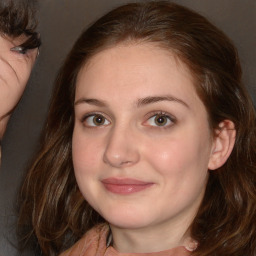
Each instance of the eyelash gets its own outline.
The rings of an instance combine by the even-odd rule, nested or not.
[[[155,111],[157,112],[152,112],[146,115],[147,120],[143,122],[144,125],[153,128],[159,128],[164,129],[169,128],[174,124],[176,123],[176,118],[171,115],[168,113],[161,111]],[[82,117],[81,122],[88,128],[100,128],[106,126],[107,126],[111,123],[107,117],[103,114],[102,113],[92,112],[94,113],[89,113]],[[87,122],[89,118],[96,118],[97,116],[103,119],[104,123],[107,121],[108,122],[107,124],[93,125],[86,125],[86,120]],[[165,120],[163,125],[161,125],[145,124],[147,123],[153,118],[156,118],[157,116],[160,117],[168,119],[166,120],[168,121]],[[92,123],[95,120],[91,120]],[[154,120],[153,122],[155,122],[155,119]],[[166,124],[167,122],[167,126]]]
[[[168,113],[161,111],[155,111],[157,112],[150,113],[147,115],[148,117],[146,121],[144,123],[150,122],[148,121],[153,118],[159,117],[163,117],[169,120],[165,121],[170,123],[166,124],[165,122],[163,125],[147,125],[150,126],[152,128],[156,128],[165,129],[169,128],[174,124],[175,124],[177,120],[175,120],[177,119]],[[157,120],[154,119],[153,123],[154,122]]]
[[[104,120],[110,122],[106,125],[86,125],[86,124],[84,125],[88,128],[98,128],[109,125],[111,122],[107,119],[109,118],[104,117],[106,116],[101,113],[93,112],[95,113],[90,113],[85,115],[85,116],[82,117],[81,122],[84,123],[87,121],[88,121],[89,118],[96,118],[94,117],[98,116],[102,118],[104,118]],[[92,121],[93,123],[93,120]]]
[[[29,49],[24,47],[18,46],[11,48],[11,51],[24,55],[27,54],[27,53]]]

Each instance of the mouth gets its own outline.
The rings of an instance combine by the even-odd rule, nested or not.
[[[108,179],[104,179],[101,181],[107,191],[117,194],[126,195],[134,193],[139,192],[148,188],[155,184],[151,182],[146,182],[134,179],[126,178],[106,178]]]

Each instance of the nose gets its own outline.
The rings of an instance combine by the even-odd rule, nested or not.
[[[138,142],[135,138],[133,133],[132,133],[130,129],[118,128],[117,127],[113,129],[109,135],[107,142],[106,148],[104,153],[103,160],[105,163],[110,165],[113,167],[118,168],[122,168],[131,166],[135,164],[139,161],[140,157],[138,146]]]

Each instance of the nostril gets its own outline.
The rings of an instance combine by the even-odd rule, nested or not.
[[[138,162],[139,157],[139,153],[137,145],[134,140],[134,136],[125,136],[127,135],[126,130],[124,130],[122,126],[120,129],[120,126],[116,126],[109,135],[108,139],[106,143],[106,146],[103,157],[103,162],[114,167],[121,168],[127,166],[127,167],[132,165]]]
[[[122,161],[120,164],[120,166],[124,165],[128,165],[132,163],[132,161]]]

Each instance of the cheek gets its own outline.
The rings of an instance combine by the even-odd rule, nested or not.
[[[167,200],[172,197],[172,205],[175,205],[175,208],[179,209],[179,207],[193,204],[193,202],[200,199],[203,195],[208,178],[208,154],[205,153],[206,149],[197,141],[186,136],[183,136],[182,138],[175,140],[174,139],[168,143],[167,142],[157,146],[151,151],[151,159],[148,154],[148,158],[155,171],[158,172],[160,179],[160,183],[163,184],[161,196]]]
[[[20,96],[23,92],[27,83],[31,72],[31,68],[30,65],[23,60],[17,59],[17,56],[15,59],[11,59],[9,62],[9,66],[7,68],[9,69],[7,73],[5,73],[5,76],[7,76],[8,82],[10,86],[10,88],[13,88],[13,95],[18,95]]]
[[[37,52],[37,49],[32,49],[34,50],[28,50],[28,52],[24,55],[20,54],[16,54],[10,59],[10,63],[15,70],[19,79],[23,84],[27,82],[31,73],[32,69],[34,65]]]
[[[72,151],[73,163],[75,172],[90,172],[90,170],[92,170],[94,166],[98,164],[100,160],[99,157],[100,153],[100,149],[99,145],[95,140],[89,139],[87,138],[86,140],[74,133],[72,143]]]
[[[196,136],[190,131],[189,135],[184,134],[183,136],[175,137],[170,138],[160,143],[155,143],[154,141],[154,146],[148,147],[147,157],[151,163],[157,171],[164,175],[173,177],[177,178],[182,178],[189,179],[196,174],[200,175],[201,172],[204,176],[207,171],[207,169],[209,158],[209,151],[207,145],[207,143],[203,143],[200,136]]]
[[[31,73],[32,69],[32,64],[30,63],[19,62],[21,63],[17,63],[16,68],[17,66],[17,73],[22,84],[25,85],[27,84],[25,83],[27,83]]]

